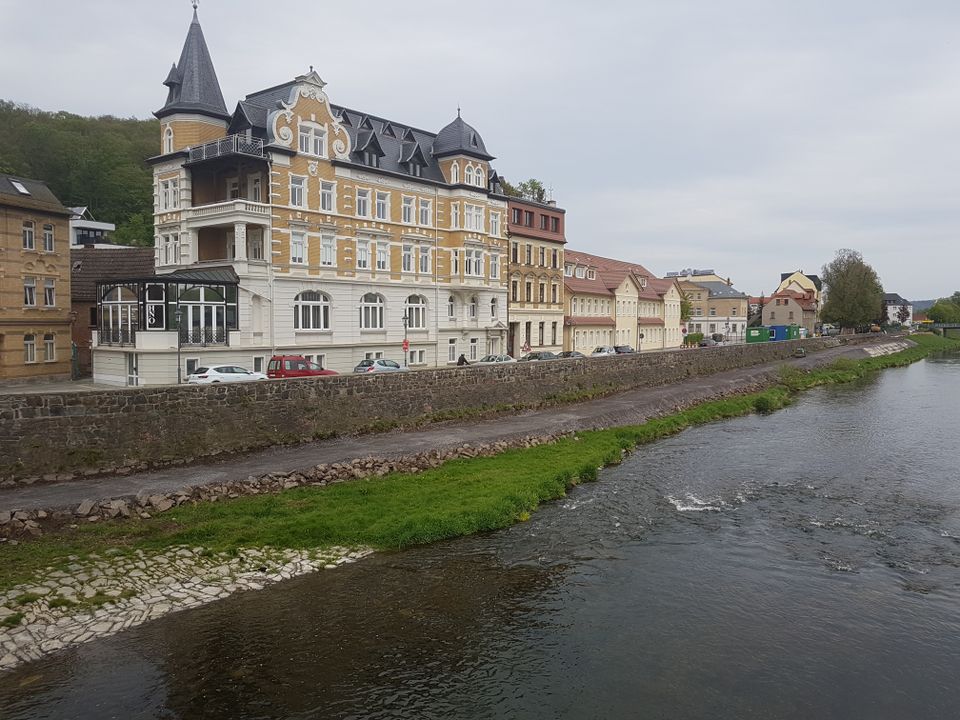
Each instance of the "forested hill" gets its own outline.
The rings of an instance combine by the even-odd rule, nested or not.
[[[117,229],[113,241],[130,244],[153,245],[152,171],[146,164],[146,159],[159,153],[159,125],[157,120],[122,119],[109,116],[83,117],[64,112],[47,112],[0,100],[0,171],[45,181],[59,199],[67,206],[88,206],[96,221],[116,223]]]

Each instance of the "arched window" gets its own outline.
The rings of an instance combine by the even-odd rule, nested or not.
[[[136,332],[139,328],[138,296],[132,288],[125,286],[114,286],[104,292],[100,306],[100,319],[98,327],[98,334],[100,342],[107,343],[127,343],[132,342]]]
[[[367,330],[384,328],[384,300],[380,295],[373,293],[367,293],[362,297],[359,309],[360,315],[360,328]]]
[[[484,187],[484,172],[482,168],[476,168],[476,185],[481,188]]]
[[[455,299],[452,295],[448,297],[447,310],[448,308],[448,317],[452,319],[455,317]]]
[[[405,306],[405,313],[407,317],[407,327],[411,329],[426,329],[426,301],[422,296],[416,295],[411,295],[406,299]]]
[[[469,185],[474,185],[474,170],[472,165],[467,165],[465,171],[465,183]]]
[[[460,170],[458,162],[454,162],[451,167],[451,184],[459,184],[460,180]]]
[[[490,302],[490,312],[492,320],[498,318],[498,302],[497,298],[492,298]]]
[[[472,320],[477,318],[478,302],[477,298],[474,296],[470,298],[469,309],[469,316]]]
[[[226,322],[227,306],[223,286],[193,286],[185,289],[178,298],[178,304],[181,312],[180,327],[181,344],[191,344],[222,343],[226,341]]]
[[[174,152],[174,134],[172,128],[168,125],[164,132],[164,153],[168,154]]]
[[[330,299],[326,294],[315,291],[304,291],[297,295],[294,301],[294,329],[311,330],[330,330]]]

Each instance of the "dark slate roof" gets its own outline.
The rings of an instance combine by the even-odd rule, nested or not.
[[[72,211],[64,206],[44,182],[13,175],[0,174],[0,204],[41,210],[54,214],[72,216]],[[23,195],[10,181],[15,181],[22,185],[28,191],[29,195]]]
[[[805,277],[809,278],[813,282],[815,286],[818,291],[822,290],[822,280],[816,275],[805,274]],[[795,273],[791,272],[788,272],[786,273],[781,273],[781,283]]]
[[[71,249],[71,299],[75,302],[93,302],[97,300],[96,285],[97,281],[116,280],[123,280],[131,278],[146,278],[154,275],[154,252],[153,248],[121,247],[102,249],[87,247]]]
[[[461,154],[477,157],[486,160],[490,160],[494,157],[488,154],[482,139],[477,131],[471,126],[462,120],[459,114],[456,119],[442,129],[437,135],[433,147],[433,152],[437,157]]]
[[[164,84],[170,88],[165,106],[154,114],[159,118],[178,112],[199,113],[217,118],[230,119],[230,114],[227,110],[206,42],[195,9],[193,17],[179,61],[172,67]]]
[[[908,305],[911,303],[895,293],[884,293],[884,303],[887,305]]]
[[[178,281],[185,282],[217,283],[224,284],[239,284],[239,278],[233,267],[229,266],[219,266],[199,268],[189,268],[177,270],[171,273],[162,274],[162,278],[174,278]]]
[[[710,281],[695,281],[695,284],[708,289],[709,298],[740,298],[747,299],[749,296],[722,282]]]

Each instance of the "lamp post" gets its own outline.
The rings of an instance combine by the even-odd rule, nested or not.
[[[404,337],[402,346],[404,354],[404,367],[407,367],[408,363],[408,352],[409,344],[407,335],[409,321],[410,319],[408,310],[405,310],[402,319],[404,331]]]
[[[178,305],[173,314],[175,323],[177,338],[177,383],[178,385],[182,383],[181,357],[181,333],[180,324],[182,316],[182,310]]]

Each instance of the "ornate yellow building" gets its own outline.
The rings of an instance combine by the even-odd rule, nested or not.
[[[100,364],[116,379],[122,354],[137,353],[139,382],[166,382],[175,376],[171,352],[179,343],[185,372],[199,363],[231,362],[260,370],[273,353],[301,354],[342,373],[366,357],[389,357],[413,366],[436,366],[506,350],[506,202],[481,135],[459,116],[437,133],[330,102],[319,74],[312,69],[291,81],[249,95],[228,113],[195,12],[181,57],[167,76],[168,100],[159,111],[162,153],[153,159],[155,190],[156,266],[158,274],[191,281],[161,302],[166,311],[153,339],[103,349]],[[174,317],[180,311],[179,341]]]

